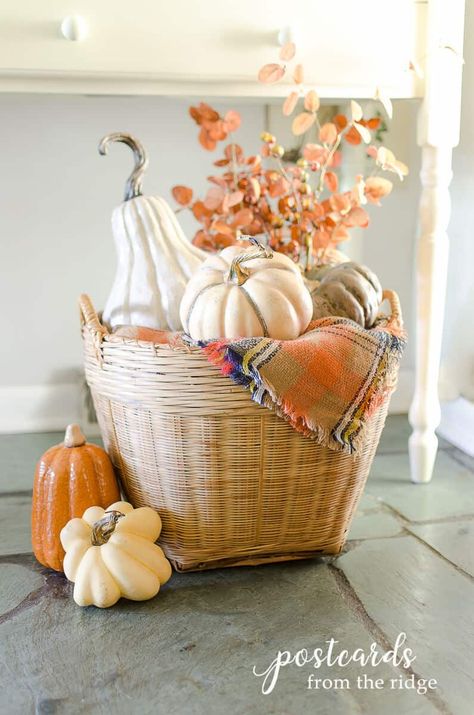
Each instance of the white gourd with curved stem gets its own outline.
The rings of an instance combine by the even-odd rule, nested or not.
[[[122,325],[133,325],[159,329],[181,330],[179,305],[189,278],[195,273],[207,255],[188,241],[182,230],[174,213],[163,198],[152,196],[143,196],[141,192],[142,177],[148,163],[144,149],[140,142],[129,134],[116,133],[104,136],[99,146],[99,152],[104,155],[107,151],[109,143],[117,141],[127,144],[134,151],[135,167],[127,182],[124,202],[112,212],[112,227],[118,258],[118,263],[114,283],[103,312],[103,322],[112,328]]]

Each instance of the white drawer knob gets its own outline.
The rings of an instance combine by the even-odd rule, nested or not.
[[[82,16],[75,15],[65,17],[61,24],[61,33],[64,38],[70,41],[81,41],[87,37],[89,28],[87,22]]]

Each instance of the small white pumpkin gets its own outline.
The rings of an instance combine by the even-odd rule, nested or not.
[[[104,137],[99,146],[99,152],[106,155],[109,142],[117,141],[124,142],[134,150],[135,168],[127,183],[124,202],[112,212],[112,227],[118,258],[118,263],[114,283],[103,312],[102,321],[111,328],[123,325],[132,325],[158,329],[180,330],[179,305],[187,283],[208,254],[194,246],[187,240],[174,213],[165,200],[159,197],[141,195],[141,180],[148,163],[144,149],[138,140],[128,134],[116,133]]]
[[[157,512],[148,507],[133,508],[128,502],[116,502],[106,510],[96,506],[88,508],[81,518],[75,518],[69,521],[60,533],[61,543],[66,553],[63,564],[64,572],[67,578],[74,583],[74,599],[79,606],[94,605],[101,608],[111,607],[122,597],[138,601],[150,599],[158,593],[160,586],[168,581],[172,572],[170,564],[159,546],[154,543],[161,532],[161,520]]]
[[[184,330],[195,340],[205,340],[217,338],[231,339],[263,336],[275,339],[295,339],[307,328],[312,316],[312,303],[310,294],[304,284],[300,269],[287,256],[274,252],[258,243],[253,237],[248,237],[253,245],[249,247],[231,246],[208,258],[189,282],[181,303],[180,314]]]

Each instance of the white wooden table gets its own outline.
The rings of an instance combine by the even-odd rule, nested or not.
[[[83,20],[66,20],[63,0],[25,0],[21,3],[5,3],[0,12],[0,91],[96,94],[152,94],[209,97],[261,97],[285,95],[284,85],[262,87],[255,80],[256,69],[277,55],[277,32],[291,26],[307,72],[307,83],[315,84],[321,97],[334,99],[372,98],[378,85],[392,98],[420,98],[418,141],[422,149],[420,216],[417,267],[416,383],[410,416],[413,431],[409,445],[413,482],[430,481],[437,449],[436,429],[441,416],[437,389],[446,283],[448,247],[447,228],[450,210],[451,155],[459,134],[464,12],[464,0],[342,0],[334,6],[322,0],[245,0],[233,3],[219,0],[133,0],[79,0],[67,6]],[[408,70],[410,61],[416,61],[424,70],[424,80]]]

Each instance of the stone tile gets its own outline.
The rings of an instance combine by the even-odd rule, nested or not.
[[[393,453],[398,452],[406,452],[408,448],[408,440],[412,430],[407,415],[388,415],[381,437],[377,451],[377,454]],[[441,449],[452,446],[445,440],[438,435],[439,446]]]
[[[60,575],[50,574],[42,601],[18,612],[0,626],[0,667],[5,685],[0,694],[0,703],[14,703],[15,712],[83,713],[89,715],[107,712],[126,715],[144,715],[161,712],[173,715],[271,714],[288,715],[317,711],[321,715],[380,715],[427,715],[437,712],[429,700],[412,692],[357,690],[354,683],[361,672],[360,665],[343,668],[284,667],[272,695],[261,694],[261,679],[255,677],[251,669],[266,670],[280,649],[295,653],[302,648],[327,647],[324,641],[335,637],[338,649],[369,648],[374,639],[342,591],[337,572],[326,564],[312,561],[255,568],[232,569],[188,575],[176,575],[155,600],[141,604],[122,602],[111,610],[79,609],[70,598],[71,588]],[[309,672],[320,678],[348,677],[354,687],[349,690],[307,690]],[[377,676],[386,679],[398,675],[390,664],[377,667]]]
[[[385,511],[372,512],[356,514],[351,526],[348,537],[349,540],[354,540],[381,537],[388,537],[400,534],[402,527],[395,517]]]
[[[0,435],[0,462],[1,466],[0,475],[0,493],[32,490],[33,481],[36,464],[43,453],[52,446],[61,442],[64,437],[64,432],[46,432],[43,433]],[[100,438],[91,437],[89,441],[100,444]]]
[[[365,541],[339,559],[337,564],[343,571],[370,616],[393,642],[401,631],[407,633],[407,644],[417,656],[412,669],[421,677],[438,679],[439,695],[455,715],[471,715],[474,698],[474,674],[472,668],[472,644],[474,637],[474,616],[472,607],[474,588],[472,582],[414,538],[408,536],[392,539]]]
[[[366,488],[367,493],[378,498],[399,512],[409,521],[424,521],[453,516],[462,516],[474,512],[474,475],[465,467],[450,457],[448,452],[440,451],[437,457],[433,479],[429,484],[411,484],[408,454],[390,454],[376,456]]]
[[[373,495],[369,494],[365,491],[362,495],[357,508],[357,514],[365,513],[369,511],[379,510],[381,508],[381,504],[379,500]]]
[[[20,554],[32,552],[31,539],[31,500],[30,496],[17,496],[13,495],[0,497],[0,520],[2,531],[2,537],[0,540],[0,555]]]
[[[57,432],[50,432],[46,433],[0,435],[0,458],[2,467],[0,471],[0,493],[32,490],[34,473],[36,464],[43,452],[53,445],[62,441],[64,434]]]
[[[418,536],[440,553],[450,561],[474,577],[474,521],[467,521],[457,520],[454,522],[431,524],[415,525],[411,524],[407,528]]]
[[[40,588],[44,585],[44,579],[42,575],[24,566],[11,563],[4,563],[0,565],[0,619],[5,614],[18,606],[33,592]]]

